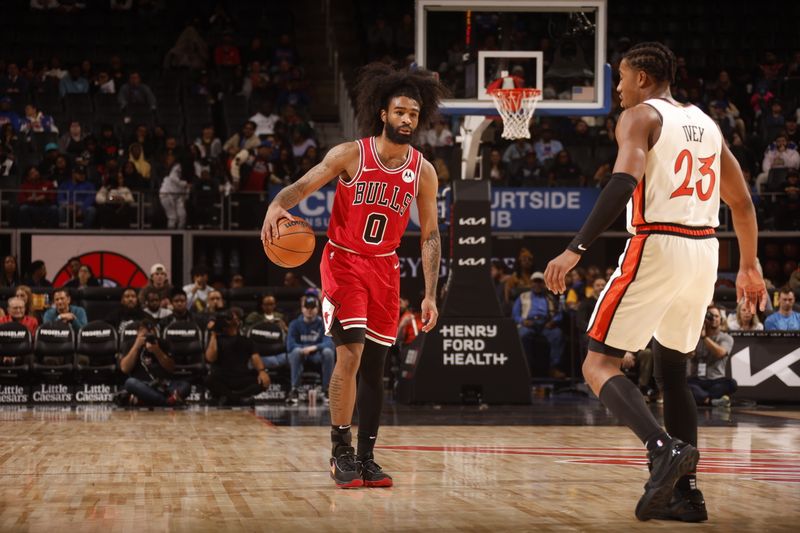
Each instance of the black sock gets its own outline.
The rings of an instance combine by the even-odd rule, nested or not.
[[[665,427],[670,435],[697,447],[697,411],[695,401],[686,381],[686,362],[689,356],[680,352],[665,347],[654,339],[653,343],[654,365],[654,376],[659,388],[662,392],[664,401],[664,417]],[[696,488],[696,473],[691,473],[679,479],[677,486],[680,490],[685,491]]]
[[[357,458],[362,459],[373,457],[373,451],[377,435],[371,435],[368,433],[363,433],[359,430],[357,437]]]
[[[664,419],[665,427],[670,435],[697,447],[697,411],[695,402],[687,383],[686,376],[686,363],[688,355],[665,347],[654,340],[654,376],[659,387],[663,394],[664,404]]]
[[[367,339],[363,351],[359,371],[359,378],[356,402],[358,413],[358,447],[357,455],[360,459],[372,454],[379,428],[384,393],[383,380],[385,361],[388,347],[379,344]]]
[[[599,399],[616,417],[633,431],[647,447],[648,451],[658,448],[669,441],[669,436],[658,424],[647,406],[641,393],[635,384],[623,375],[618,375],[607,380],[600,391]]]
[[[333,425],[331,427],[332,454],[335,458],[337,455],[337,451],[342,448],[351,446],[352,437],[350,429],[351,427],[349,424],[345,426]]]

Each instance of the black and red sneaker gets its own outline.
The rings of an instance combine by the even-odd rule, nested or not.
[[[339,488],[355,488],[362,487],[364,483],[356,461],[354,448],[349,446],[339,446],[336,451],[336,455],[330,459],[330,467],[331,477]]]
[[[389,487],[393,486],[393,481],[392,477],[382,471],[381,467],[375,462],[372,453],[363,457],[359,457],[357,463],[364,482],[364,486],[369,487]]]

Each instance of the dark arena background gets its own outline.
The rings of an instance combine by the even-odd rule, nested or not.
[[[580,372],[589,341],[585,333],[598,293],[613,273],[628,236],[623,215],[601,236],[569,275],[565,295],[550,294],[536,278],[579,230],[611,176],[617,153],[615,125],[622,111],[616,89],[620,59],[638,41],[661,41],[678,57],[672,95],[709,113],[744,172],[758,219],[758,254],[769,292],[767,308],[752,318],[738,309],[735,285],[740,255],[729,207],[719,209],[719,264],[714,301],[728,345],[712,387],[705,362],[686,365],[698,411],[700,460],[697,477],[709,514],[702,531],[795,531],[800,520],[800,315],[795,301],[800,295],[800,132],[800,2],[493,0],[344,1],[7,0],[0,7],[0,322],[0,531],[608,531],[671,530],[679,524],[667,520],[636,521],[634,509],[648,475],[646,449],[591,393]],[[318,313],[321,283],[319,266],[336,189],[333,184],[316,191],[291,211],[314,227],[317,245],[309,262],[290,270],[268,262],[259,237],[270,199],[321,161],[331,147],[357,138],[353,87],[359,67],[373,61],[434,71],[449,91],[431,125],[419,125],[412,143],[436,169],[442,253],[438,287],[439,323],[432,333],[419,331],[424,284],[417,205],[398,251],[403,316],[384,371],[384,402],[375,457],[394,480],[394,487],[339,490],[330,478],[326,357],[300,356],[302,313]],[[509,140],[486,86],[511,79],[543,91],[525,140]],[[237,342],[257,353],[237,376],[239,389],[214,378],[224,363],[206,350],[233,323]],[[624,357],[623,373],[636,384],[659,423],[663,423],[663,397],[654,377],[650,348]],[[163,347],[172,372],[136,351],[140,342]],[[536,300],[544,315],[528,313]],[[252,367],[266,366],[268,380]]]

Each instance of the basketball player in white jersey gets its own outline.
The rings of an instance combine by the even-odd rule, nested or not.
[[[685,364],[700,337],[707,305],[712,301],[718,261],[718,243],[715,237],[720,197],[730,206],[740,251],[740,266],[736,282],[738,298],[754,309],[765,309],[766,291],[756,256],[757,226],[753,205],[739,165],[727,147],[716,124],[698,108],[676,102],[668,90],[675,74],[675,56],[665,45],[650,42],[631,47],[621,62],[618,90],[624,110],[615,129],[619,150],[612,177],[581,230],[563,253],[549,263],[544,276],[549,289],[559,294],[565,291],[565,277],[596,238],[616,219],[627,202],[630,238],[612,277],[599,298],[588,328],[589,351],[583,365],[584,378],[603,404],[635,432],[647,448],[651,475],[636,508],[636,518],[702,521],[708,517],[702,493],[697,489],[694,474],[698,460],[696,408],[686,382]],[[664,395],[665,430],[657,423],[636,386],[619,371],[623,353],[642,350],[654,338],[655,373]]]

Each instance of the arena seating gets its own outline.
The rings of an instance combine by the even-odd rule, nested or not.
[[[176,379],[182,379],[194,383],[199,381],[205,376],[207,367],[205,362],[204,351],[205,346],[201,330],[193,321],[175,321],[162,331],[162,338],[170,343],[171,355],[177,364],[173,374]]]
[[[47,382],[67,382],[71,379],[74,368],[75,350],[75,336],[73,330],[68,324],[61,322],[51,322],[40,325],[35,335],[34,350],[33,371],[36,376]]]
[[[27,380],[31,367],[31,360],[33,353],[33,344],[31,335],[27,328],[17,323],[10,322],[0,324],[0,359],[13,356],[14,360],[12,364],[0,366],[0,380],[6,384],[22,383]]]
[[[75,365],[77,377],[80,382],[111,381],[117,366],[116,356],[118,347],[117,332],[111,324],[98,320],[89,323],[81,329],[78,335],[75,357]]]

